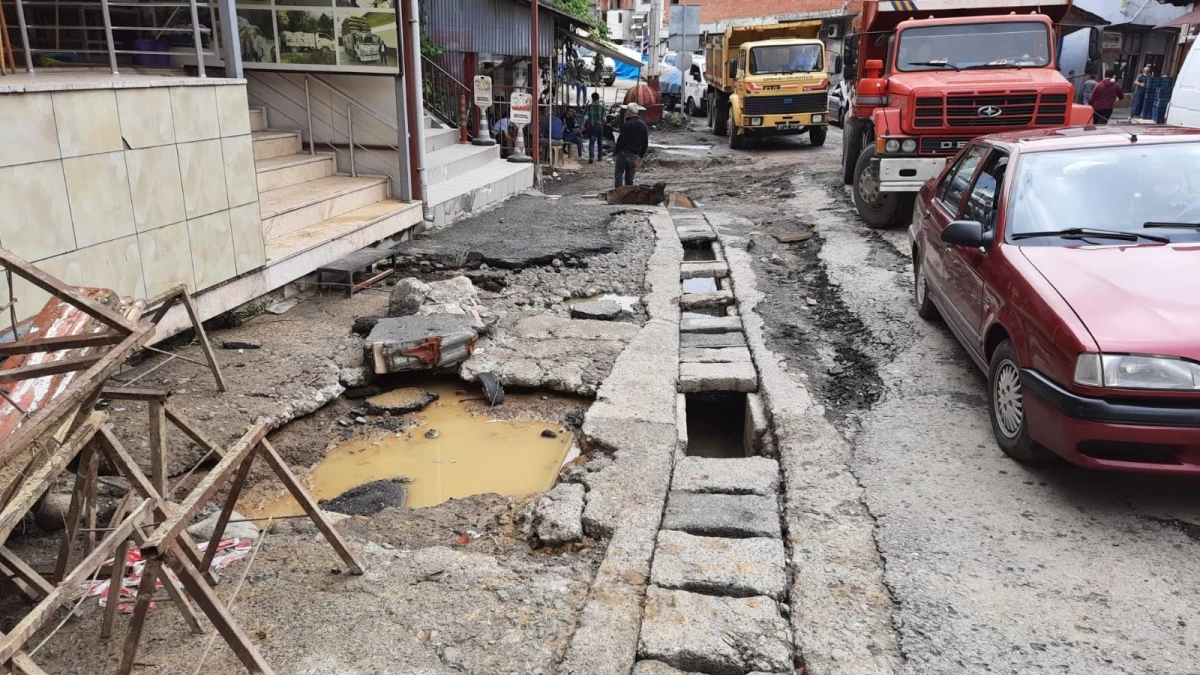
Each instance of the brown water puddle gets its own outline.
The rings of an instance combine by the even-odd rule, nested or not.
[[[439,399],[411,417],[420,423],[398,437],[395,432],[373,431],[340,444],[300,479],[316,500],[333,499],[352,487],[378,480],[408,476],[406,506],[416,508],[436,505],[450,499],[488,493],[519,497],[551,489],[572,444],[572,436],[555,423],[526,419],[497,419],[477,392],[459,393],[459,385],[449,382],[422,386],[441,395]],[[301,514],[300,506],[288,495],[275,490],[275,484],[268,482],[270,494],[248,493],[239,503],[239,511],[252,518]],[[504,406],[519,406],[543,398],[540,394],[508,394]],[[558,433],[555,439],[540,436],[546,428]],[[431,429],[437,432],[434,438],[425,437]]]

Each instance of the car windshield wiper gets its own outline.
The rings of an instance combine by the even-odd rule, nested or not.
[[[981,64],[963,67],[964,70],[987,69],[1021,69],[1027,67],[1038,67],[1040,66],[1023,65],[1016,63],[989,63],[987,64]]]
[[[963,69],[951,63],[943,61],[925,61],[923,62],[908,62],[907,65],[914,66],[939,67],[952,69],[956,71],[960,71]]]
[[[1118,239],[1128,241],[1136,241],[1140,238],[1162,243],[1170,243],[1170,239],[1163,236],[1141,233],[1085,228],[1070,228],[1062,230],[1050,231],[1017,233],[1012,235],[1013,241],[1039,237],[1059,237],[1072,239],[1087,238],[1103,238]]]
[[[1200,223],[1168,222],[1149,221],[1143,224],[1143,228],[1161,228],[1184,229],[1200,229]]]

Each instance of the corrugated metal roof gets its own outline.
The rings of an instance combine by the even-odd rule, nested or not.
[[[528,2],[518,2],[514,0],[433,0],[422,4],[424,29],[432,40],[448,52],[470,52],[509,56],[530,56],[530,12]],[[550,55],[554,50],[556,16],[562,13],[546,8],[539,12],[539,54]]]

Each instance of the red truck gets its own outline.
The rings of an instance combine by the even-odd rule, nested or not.
[[[940,174],[947,160],[975,137],[997,132],[1087,124],[1092,120],[1091,107],[1075,104],[1072,84],[1056,69],[1060,26],[1073,0],[987,0],[965,9],[962,0],[867,0],[846,43],[846,77],[853,80],[843,139],[843,179],[852,188],[857,211],[869,227],[878,229],[902,225],[910,220],[915,196],[925,181]],[[1099,30],[1093,28],[1089,44],[1089,59],[1099,58]]]

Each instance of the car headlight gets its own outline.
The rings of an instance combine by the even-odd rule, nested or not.
[[[901,144],[901,150],[905,153],[914,153],[917,148],[917,143],[915,139],[905,139]]]
[[[895,139],[887,139],[885,143],[885,153],[895,153],[899,151],[901,145],[899,140]]]
[[[1077,358],[1074,376],[1075,383],[1083,386],[1112,388],[1189,391],[1200,390],[1200,364],[1171,357],[1136,355],[1117,355],[1086,353]]]

